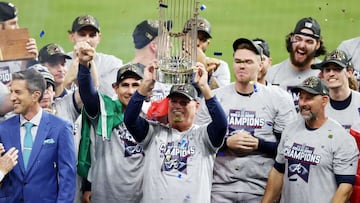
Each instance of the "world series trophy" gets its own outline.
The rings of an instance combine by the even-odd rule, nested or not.
[[[196,64],[197,39],[197,30],[196,30],[198,11],[198,6],[199,2],[195,0],[159,0],[159,24],[158,35],[158,47],[157,51],[158,67],[156,70],[157,81],[169,84],[191,84],[192,81],[193,71],[192,67]]]

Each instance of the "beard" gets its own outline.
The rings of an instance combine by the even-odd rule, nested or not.
[[[311,109],[305,106],[303,106],[299,107],[299,109],[300,113],[304,120],[309,121],[317,120],[316,119],[316,117],[314,113],[310,111],[312,110]],[[305,110],[309,111],[309,113],[307,114],[303,114],[302,111]]]
[[[291,53],[290,51],[290,60],[293,65],[297,67],[303,68],[305,67],[313,60],[315,56],[316,50],[313,51],[309,53],[310,52],[305,52],[306,56],[306,58],[302,61],[300,61],[296,60],[295,55],[296,51],[296,47]]]

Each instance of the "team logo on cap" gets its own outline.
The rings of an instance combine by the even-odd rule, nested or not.
[[[58,46],[54,44],[52,44],[47,47],[47,52],[49,55],[53,55],[59,53],[63,53],[64,51]]]
[[[311,77],[309,78],[303,82],[303,85],[311,88],[314,88],[318,85],[319,81],[319,80],[314,77]]]
[[[200,22],[199,25],[200,28],[206,29],[206,24],[204,22]]]
[[[304,27],[308,28],[312,28],[313,24],[310,22],[305,22],[305,23]]]
[[[347,61],[346,55],[342,52],[337,50],[333,52],[326,56],[325,61],[328,60],[334,60],[343,61]]]
[[[94,19],[89,16],[83,16],[78,19],[78,23],[79,25],[88,24],[95,25],[95,23]]]

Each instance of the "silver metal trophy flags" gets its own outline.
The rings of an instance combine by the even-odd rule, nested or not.
[[[192,81],[193,70],[192,69],[196,62],[197,38],[197,32],[196,28],[198,12],[198,1],[194,0],[159,0],[159,16],[158,43],[158,58],[157,81],[164,83],[175,84],[190,84]]]

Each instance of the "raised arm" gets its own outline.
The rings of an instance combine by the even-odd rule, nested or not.
[[[124,113],[124,122],[128,130],[137,142],[140,142],[145,139],[147,133],[149,129],[149,123],[144,118],[140,117],[140,114],[143,102],[151,93],[155,83],[155,68],[156,64],[152,64],[144,69],[144,76],[142,81],[138,89],[133,96],[132,96]]]
[[[208,74],[203,64],[197,62],[195,69],[196,74],[195,75],[194,81],[197,86],[200,90],[205,100],[205,102],[212,120],[207,128],[208,135],[211,142],[214,147],[220,147],[226,134],[227,128],[227,119],[225,113],[217,99],[214,95],[208,83]]]
[[[100,103],[98,93],[94,86],[93,80],[91,76],[91,72],[90,70],[91,66],[91,62],[93,59],[95,51],[90,45],[85,42],[81,42],[76,44],[75,48],[77,56],[78,56],[79,60],[78,80],[80,97],[83,102],[85,108],[88,115],[93,117],[97,115],[100,109]]]

